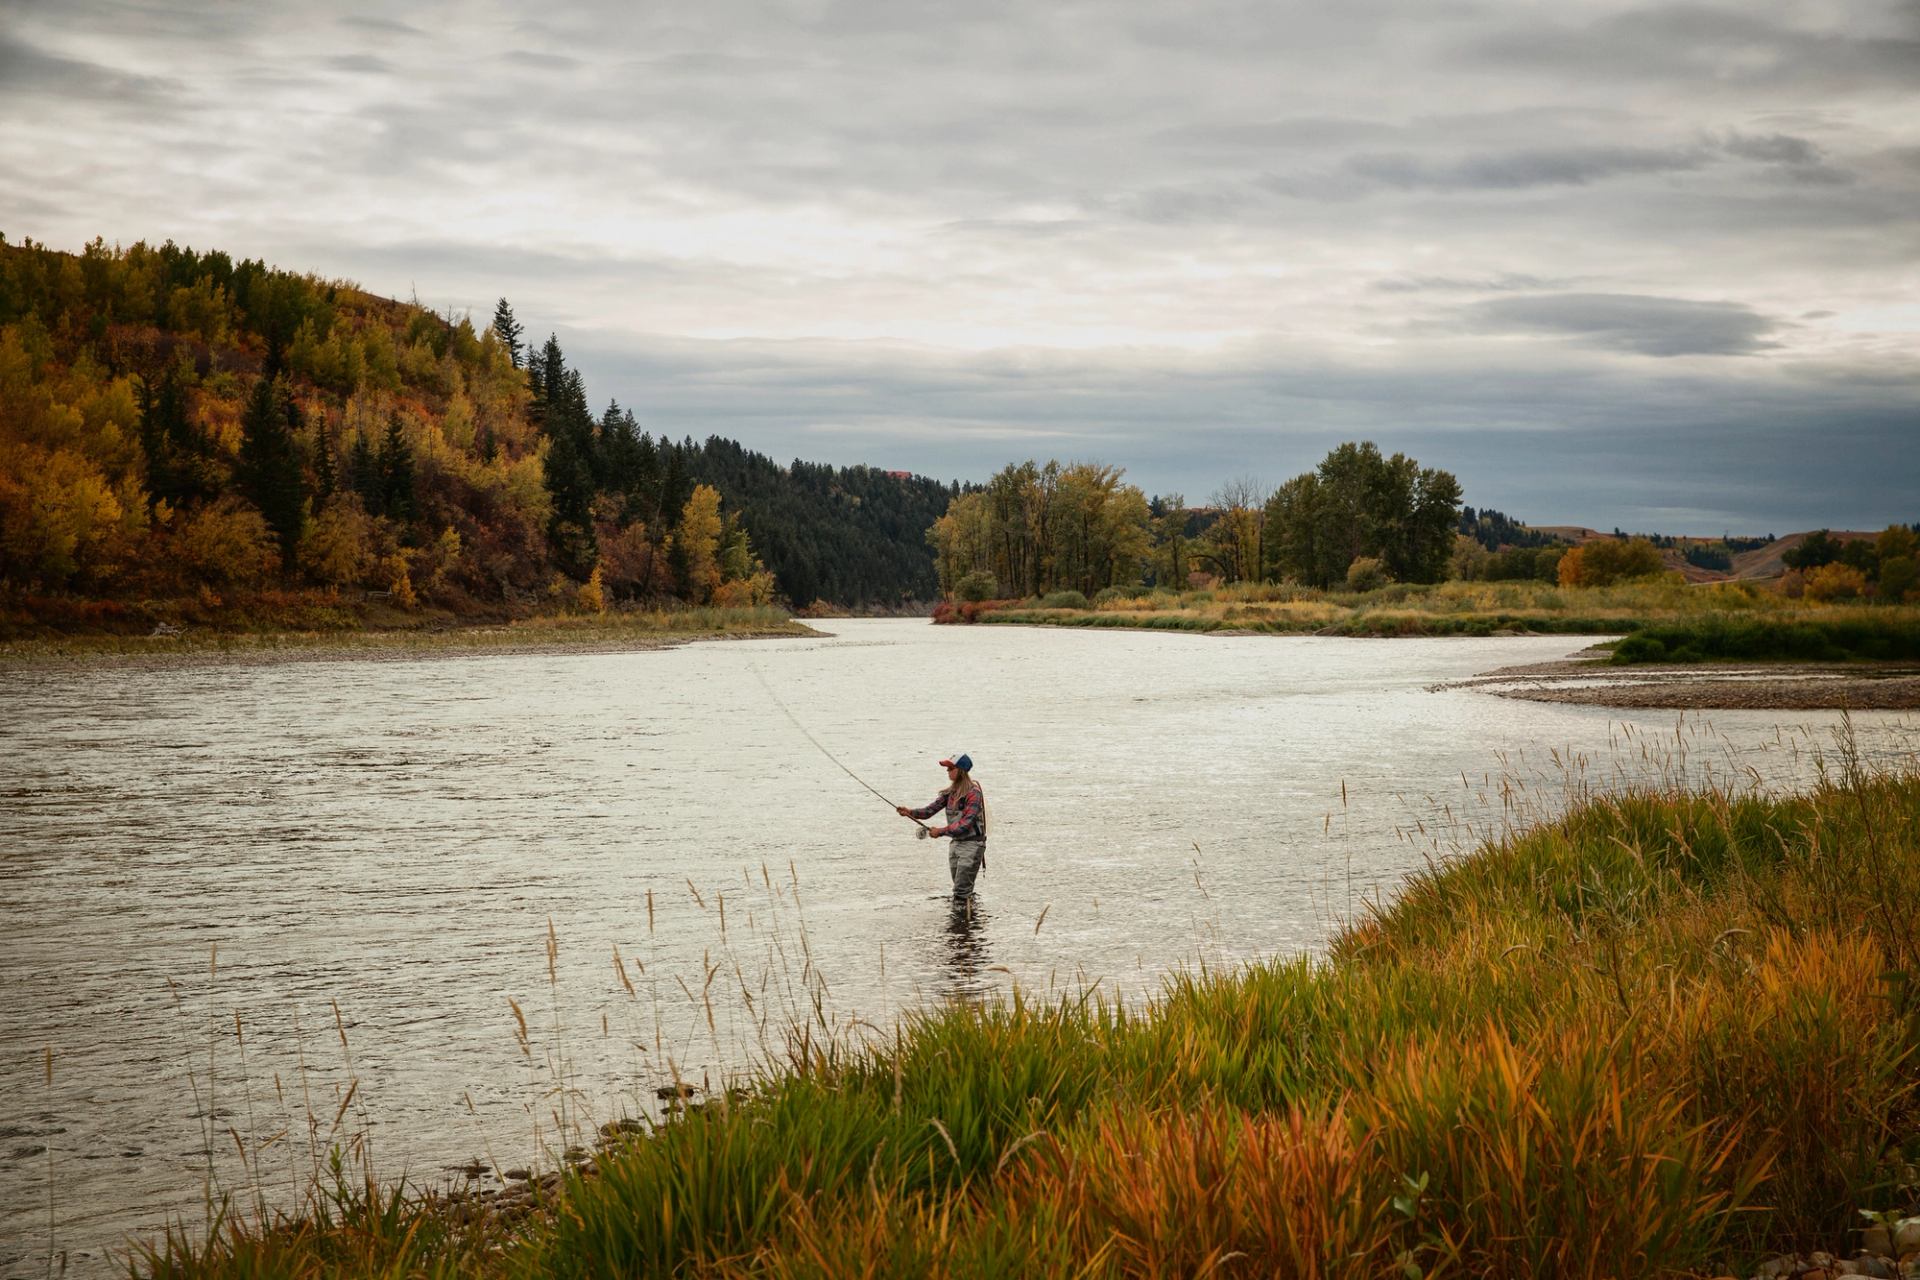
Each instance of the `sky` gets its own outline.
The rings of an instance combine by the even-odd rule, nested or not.
[[[75,251],[92,237],[223,249],[487,320],[503,295],[532,335],[556,333],[598,406],[615,397],[658,435],[728,436],[779,459],[862,463],[972,481],[1025,457],[1113,463],[1144,489],[1200,503],[1227,481],[1284,482],[1343,440],[1367,439],[1458,475],[1468,501],[1535,523],[1707,535],[1920,522],[1920,0],[1744,0],[1738,3],[1182,0],[810,0],[806,3],[331,4],[0,0],[0,232]]]

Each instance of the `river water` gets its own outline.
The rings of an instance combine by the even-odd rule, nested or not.
[[[925,1004],[1021,987],[1143,999],[1170,968],[1321,949],[1334,927],[1433,857],[1557,808],[1580,789],[1718,778],[1756,786],[1805,781],[1833,750],[1834,715],[1718,712],[1706,718],[1528,703],[1432,686],[1509,664],[1562,657],[1585,642],[1563,638],[1357,640],[932,626],[892,620],[825,622],[821,638],[698,644],[667,651],[9,670],[0,682],[0,1274],[41,1273],[50,1243],[76,1272],[100,1271],[129,1235],[204,1222],[209,1201],[283,1204],[333,1145],[381,1177],[446,1184],[453,1165],[537,1166],[614,1116],[658,1114],[654,1090],[679,1078],[710,1086],[783,1053],[789,1028],[857,1042]],[[945,778],[937,758],[968,750],[989,800],[990,854],[972,919],[949,911],[945,857],[822,752],[894,801],[925,804]],[[1911,759],[1919,735],[1911,716],[1856,716],[1859,746],[1874,759]]]

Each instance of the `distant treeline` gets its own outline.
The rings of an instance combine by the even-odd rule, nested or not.
[[[979,489],[961,493],[930,531],[944,591],[966,598],[1048,595],[1064,591],[1089,596],[1155,585],[1184,589],[1198,578],[1228,582],[1289,578],[1314,586],[1328,586],[1357,572],[1413,582],[1434,582],[1446,577],[1459,515],[1460,486],[1450,473],[1422,466],[1401,453],[1386,457],[1372,442],[1335,448],[1317,467],[1266,493],[1246,479],[1227,483],[1202,507],[1190,507],[1179,494],[1149,498],[1117,468],[1099,463],[1009,464]]]
[[[77,255],[0,239],[0,589],[19,599],[142,599],[297,592],[372,593],[407,608],[424,601],[460,613],[527,604],[603,607],[610,601],[761,603],[780,593],[796,603],[889,603],[930,597],[936,588],[923,533],[954,493],[941,483],[867,468],[783,467],[717,437],[701,445],[653,436],[619,403],[593,414],[584,382],[555,339],[530,347],[505,299],[486,325],[369,295],[354,286],[173,245],[110,247],[96,240]]]
[[[1473,539],[1491,553],[1507,548],[1533,548],[1564,540],[1511,519],[1502,512],[1489,508],[1476,509],[1466,505],[1461,510],[1458,526],[1458,533]]]

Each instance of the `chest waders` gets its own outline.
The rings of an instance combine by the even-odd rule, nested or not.
[[[949,868],[953,886],[953,897],[956,902],[964,902],[973,896],[976,878],[985,870],[984,801],[982,797],[982,821],[983,835],[976,839],[949,839]],[[951,825],[958,820],[960,812],[958,804],[948,803],[945,812],[947,824]]]

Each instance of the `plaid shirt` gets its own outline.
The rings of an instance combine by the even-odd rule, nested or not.
[[[983,816],[983,792],[976,783],[968,795],[956,804],[949,804],[947,793],[943,792],[926,806],[911,811],[911,816],[923,820],[944,808],[948,829],[944,834],[953,839],[984,841]]]

